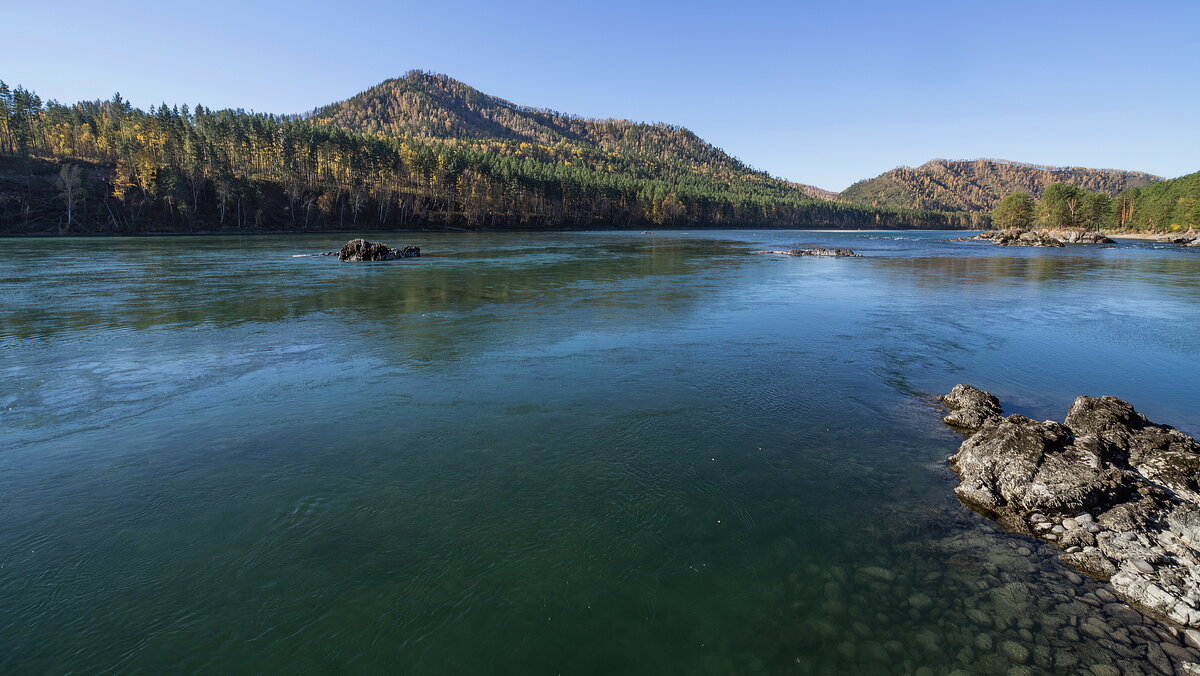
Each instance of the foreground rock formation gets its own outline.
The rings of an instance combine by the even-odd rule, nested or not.
[[[769,250],[759,251],[755,253],[778,254],[800,256],[844,257],[862,257],[862,255],[848,249],[834,248],[831,249],[825,248],[803,250],[799,249],[791,250]]]
[[[1036,230],[1008,229],[1009,230],[986,231],[973,238],[962,238],[990,241],[999,246],[1062,247],[1066,244],[1113,244],[1115,241],[1098,232],[1078,229]]]
[[[961,479],[955,493],[964,504],[1001,524],[1007,530],[1037,538],[1063,549],[1062,562],[1095,579],[1108,581],[1117,596],[1153,615],[1186,627],[1200,627],[1200,443],[1172,427],[1152,423],[1126,402],[1112,397],[1078,397],[1062,423],[1036,421],[1017,414],[1005,417],[996,397],[968,385],[959,385],[941,399],[950,410],[944,422],[969,436],[949,462]]]
[[[418,257],[420,256],[420,248],[411,246],[406,246],[401,249],[392,248],[381,242],[370,242],[364,239],[359,238],[347,242],[337,254],[340,261],[386,261]]]

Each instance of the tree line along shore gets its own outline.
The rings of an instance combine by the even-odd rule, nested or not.
[[[1125,189],[1114,197],[1066,183],[1051,184],[1038,195],[1012,191],[991,211],[946,211],[863,204],[815,197],[810,189],[755,171],[680,127],[612,121],[589,121],[549,111],[525,109],[489,97],[492,113],[508,125],[485,129],[463,128],[466,107],[480,94],[449,78],[417,73],[400,80],[401,92],[388,99],[342,102],[305,116],[280,116],[195,106],[135,108],[121,97],[66,105],[42,100],[34,92],[0,83],[0,234],[120,234],[428,229],[759,228],[899,229],[1078,228],[1131,232],[1184,230],[1200,225],[1200,173]],[[447,110],[431,109],[424,98],[412,103],[412,95],[434,87]],[[362,120],[394,119],[400,115],[417,116],[403,125],[366,125]],[[348,117],[344,106],[354,103],[357,117]]]
[[[140,111],[121,98],[68,105],[45,103],[28,90],[0,88],[0,233],[131,234],[155,232],[356,230],[430,227],[493,228],[698,227],[969,228],[982,222],[976,215],[867,207],[811,198],[791,185],[757,172],[673,161],[649,154],[626,155],[570,143],[536,144],[506,140],[395,138],[343,130],[317,120],[225,110],[162,106]]]

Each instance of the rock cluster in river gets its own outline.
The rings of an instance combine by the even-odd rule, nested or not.
[[[1006,229],[1007,230],[986,231],[973,238],[964,238],[989,241],[999,246],[1062,247],[1066,244],[1114,244],[1113,240],[1098,232],[1079,229],[1046,229],[1040,230]]]
[[[1200,443],[1174,428],[1149,421],[1128,403],[1113,397],[1077,397],[1063,423],[1036,421],[1017,414],[1004,417],[997,398],[969,385],[959,385],[941,399],[950,410],[944,422],[969,436],[949,462],[961,479],[955,493],[962,502],[983,515],[996,519],[1006,530],[1035,537],[1062,549],[1061,560],[1076,570],[1098,580],[1107,580],[1117,596],[1155,616],[1188,628],[1200,627]]]
[[[1190,227],[1188,231],[1177,233],[1170,233],[1157,236],[1155,240],[1161,242],[1196,247],[1200,247],[1200,232]]]
[[[381,242],[372,242],[360,238],[349,241],[336,253],[340,261],[389,261],[420,256],[420,248],[412,246],[406,246],[400,249],[392,248]]]
[[[844,257],[861,257],[861,255],[849,249],[833,248],[817,248],[814,249],[774,250],[759,251],[755,253],[780,254],[798,256]]]

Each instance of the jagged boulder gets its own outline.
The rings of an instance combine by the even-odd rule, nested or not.
[[[834,248],[818,248],[804,250],[800,249],[790,250],[771,250],[759,251],[755,253],[780,254],[798,256],[844,257],[861,257],[862,255],[848,249]]]
[[[1120,598],[1164,619],[1189,627],[1200,627],[1200,442],[1174,428],[1151,422],[1129,403],[1113,397],[1077,397],[1063,423],[1033,420],[1020,415],[1002,416],[998,400],[989,393],[961,384],[941,399],[951,411],[944,421],[969,436],[949,461],[961,480],[955,495],[967,506],[999,523],[1008,530],[1036,537],[1064,549],[1063,561],[1082,573],[1109,582]]]
[[[954,387],[949,394],[942,396],[941,401],[952,411],[942,419],[947,424],[962,430],[972,432],[976,431],[989,421],[1000,418],[1002,411],[998,399],[994,396],[970,385],[960,384]]]
[[[388,261],[409,258],[420,257],[420,251],[419,247],[407,246],[400,249],[392,248],[381,242],[372,242],[359,238],[347,242],[337,254],[340,261]]]

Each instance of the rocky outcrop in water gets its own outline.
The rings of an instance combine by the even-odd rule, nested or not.
[[[984,240],[1000,246],[1062,247],[1066,244],[1113,244],[1115,241],[1098,232],[1079,229],[1057,229],[1037,230],[1007,229],[1009,230],[985,231],[974,237],[959,238],[952,241]]]
[[[997,246],[1060,247],[1064,247],[1063,243],[1056,238],[1045,233],[1036,231],[1006,230],[1002,231],[980,233],[979,238],[989,240]]]
[[[1057,239],[1065,244],[1112,244],[1116,242],[1099,231],[1076,229],[1053,229],[1051,230],[1039,231]]]
[[[419,247],[407,246],[400,249],[392,248],[381,242],[372,242],[359,238],[347,242],[337,254],[340,261],[387,261],[419,257],[420,251]]]
[[[1033,420],[1017,414],[1004,417],[996,397],[968,385],[959,385],[941,399],[951,410],[944,421],[969,436],[949,462],[961,480],[954,492],[963,503],[1010,531],[1032,536],[1060,547],[1064,563],[1093,578],[1108,581],[1118,596],[1156,616],[1186,627],[1200,627],[1200,443],[1174,428],[1149,421],[1130,404],[1113,397],[1077,397],[1063,423]]]
[[[1155,240],[1166,243],[1200,247],[1200,232],[1189,227],[1189,230],[1179,233],[1171,233],[1158,236]]]
[[[862,257],[862,255],[848,249],[834,248],[803,249],[788,250],[769,250],[759,251],[755,253],[778,254],[797,256],[843,257]]]

